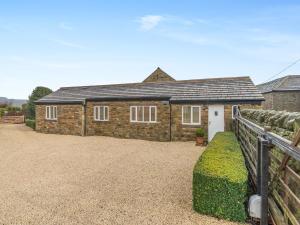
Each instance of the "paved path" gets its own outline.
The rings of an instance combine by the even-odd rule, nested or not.
[[[37,224],[41,225],[52,224],[104,224],[140,224],[211,224],[230,223],[194,213],[192,209],[191,192],[193,166],[203,149],[194,146],[193,142],[181,143],[183,142],[164,143],[135,140],[129,140],[106,137],[84,137],[57,135],[49,135],[37,133],[22,125],[8,125],[0,124],[0,224]]]

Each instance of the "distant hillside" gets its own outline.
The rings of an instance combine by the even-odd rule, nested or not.
[[[9,99],[5,97],[0,97],[0,105],[4,105],[5,104],[14,106],[19,107],[23,106],[21,105],[27,102],[27,100],[23,99]]]

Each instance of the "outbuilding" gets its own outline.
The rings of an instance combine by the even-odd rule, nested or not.
[[[265,99],[262,105],[263,109],[277,110],[281,111],[285,110],[291,112],[300,112],[300,75],[289,75],[259,85],[257,86],[263,95]]]
[[[131,138],[160,141],[183,141],[194,140],[196,128],[203,127],[210,141],[217,131],[231,130],[232,112],[232,106],[237,105],[244,107],[259,107],[264,99],[249,77],[237,77],[215,78],[177,81],[158,67],[153,73],[140,83],[69,87],[64,87],[36,101],[36,128],[37,132],[88,136],[95,135],[111,136],[122,138]]]

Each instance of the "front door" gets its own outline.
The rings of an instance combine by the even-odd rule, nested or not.
[[[208,110],[208,141],[211,141],[214,136],[217,132],[223,132],[224,130],[224,105],[209,105]]]

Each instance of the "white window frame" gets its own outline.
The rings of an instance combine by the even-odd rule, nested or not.
[[[182,107],[182,124],[185,125],[201,125],[201,106],[191,105],[185,105],[183,106]],[[183,115],[184,111],[184,107],[191,107],[191,113],[190,118],[191,116],[191,122],[189,123],[185,123],[184,121],[184,117]],[[199,108],[199,121],[198,123],[194,123],[193,120],[193,108]]]
[[[157,123],[157,106],[152,106],[152,105],[150,106],[130,106],[130,122],[133,123]],[[142,107],[143,114],[142,115],[143,118],[142,121],[138,121],[138,107]],[[149,107],[149,121],[145,121],[145,113],[144,115],[145,110],[144,109],[145,107]],[[155,111],[155,117],[153,121],[152,118],[153,120],[152,116],[151,111],[153,107]],[[132,120],[132,116],[133,110],[131,109],[135,108],[135,120]]]
[[[46,120],[51,120],[56,121],[58,116],[57,106],[46,106],[45,117]],[[51,110],[53,110],[53,115],[51,115]]]
[[[99,105],[98,106],[94,106],[94,114],[93,112],[94,121],[109,121],[109,106]],[[104,111],[103,119],[101,119],[101,112],[100,108],[103,107],[103,113]],[[96,109],[98,109],[98,118],[97,120],[96,113]],[[107,108],[107,115],[105,114],[106,110]]]

